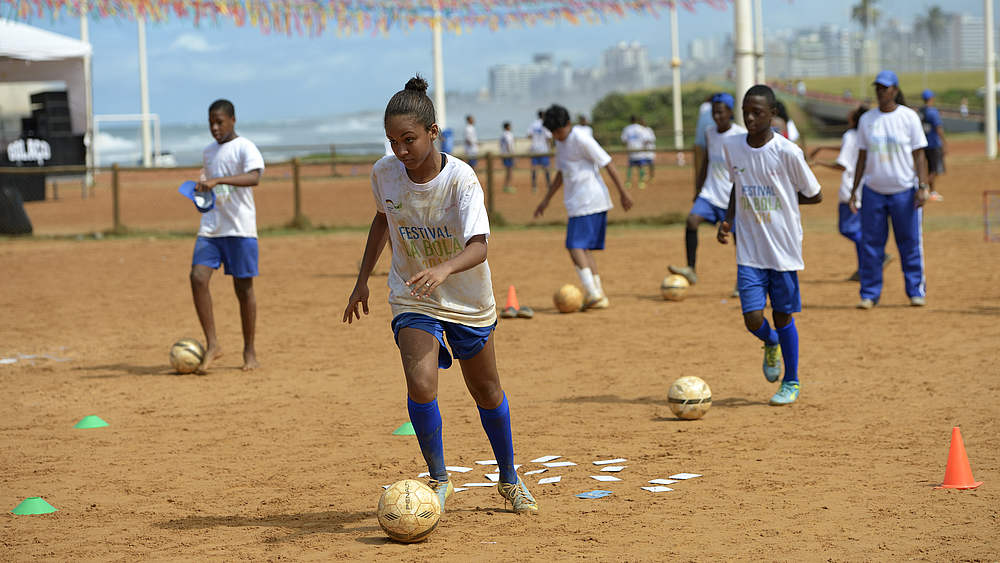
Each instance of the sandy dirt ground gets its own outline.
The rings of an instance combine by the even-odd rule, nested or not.
[[[828,201],[804,210],[806,270],[800,275],[804,306],[800,315],[802,396],[793,407],[768,407],[775,386],[762,378],[760,343],[743,328],[738,301],[728,296],[736,276],[732,248],[716,244],[708,227],[701,231],[699,282],[682,302],[663,302],[657,289],[669,263],[683,262],[682,227],[612,227],[598,264],[612,304],[606,311],[557,314],[550,297],[560,284],[577,282],[558,228],[496,230],[489,249],[499,303],[512,283],[535,319],[502,320],[495,335],[501,376],[511,404],[516,458],[523,472],[541,467],[530,459],[556,454],[579,465],[525,477],[543,512],[535,518],[508,513],[495,489],[475,488],[453,495],[438,530],[423,544],[397,545],[384,536],[373,513],[383,485],[426,471],[414,438],[390,435],[406,418],[404,381],[389,326],[383,262],[372,281],[372,314],[350,327],[340,322],[365,238],[361,231],[262,237],[257,350],[263,369],[242,373],[237,303],[229,280],[218,274],[212,284],[218,328],[226,354],[207,377],[174,375],[166,360],[170,344],[185,335],[202,338],[186,278],[194,238],[0,240],[0,358],[19,358],[0,369],[5,401],[0,436],[0,560],[375,560],[518,561],[541,560],[996,560],[1000,555],[1000,366],[1000,245],[982,241],[982,191],[995,185],[1000,166],[975,156],[982,143],[957,147],[940,186],[946,200],[928,207],[925,238],[929,306],[908,307],[897,261],[888,267],[882,303],[872,311],[856,311],[857,285],[843,281],[854,270],[852,246],[835,231],[837,173],[819,170]],[[476,468],[455,478],[457,484],[486,480],[476,461],[494,458],[457,367],[441,373],[440,393],[447,464]],[[124,203],[126,222],[147,229],[195,229],[197,218],[166,176],[160,187],[136,188]],[[106,194],[30,205],[28,209],[39,232],[86,232],[107,228]],[[307,212],[319,223],[364,225],[372,213],[367,180],[360,176],[340,181],[351,197],[313,190]],[[686,213],[690,200],[690,168],[663,167],[653,185],[637,194],[639,214]],[[698,375],[713,388],[713,408],[699,421],[678,421],[667,408],[667,388],[681,375]],[[960,425],[975,478],[986,483],[975,491],[936,490],[944,475],[952,427]],[[281,223],[291,210],[276,193],[289,188],[276,179],[258,190],[263,224]],[[496,205],[511,218],[530,212],[537,200],[525,185]],[[593,460],[626,457],[620,483],[598,483]],[[58,513],[17,517],[9,511],[30,496],[42,496]],[[657,494],[639,488],[680,471],[703,475]],[[77,430],[72,425],[92,413],[110,423],[105,429]],[[582,500],[573,495],[596,488],[614,491],[604,499]],[[538,477],[563,475],[559,484],[538,485]]]

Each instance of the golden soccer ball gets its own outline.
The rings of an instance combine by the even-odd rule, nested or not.
[[[679,418],[691,420],[700,418],[710,409],[712,400],[711,391],[707,383],[697,376],[683,376],[674,381],[668,392],[668,402],[670,410]]]
[[[582,308],[583,302],[583,293],[579,288],[571,284],[565,284],[555,294],[553,298],[556,308],[562,313],[568,313],[578,311]]]
[[[379,499],[377,511],[378,523],[391,539],[405,543],[412,543],[424,540],[437,528],[441,514],[441,507],[436,493],[427,485],[419,481],[411,479],[404,479],[389,486]]]
[[[184,338],[174,343],[171,348],[169,356],[171,366],[180,374],[188,374],[194,372],[201,363],[206,351],[200,342],[192,338]]]
[[[690,285],[687,279],[683,275],[672,274],[662,280],[660,289],[663,299],[673,301],[679,301],[684,299],[686,292]]]

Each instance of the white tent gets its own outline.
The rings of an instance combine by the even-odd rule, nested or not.
[[[86,99],[90,86],[87,82],[85,68],[87,59],[91,53],[91,47],[89,43],[10,20],[0,19],[0,83],[15,82],[30,82],[61,81],[66,84],[72,132],[76,135],[86,135],[91,118],[88,114]]]

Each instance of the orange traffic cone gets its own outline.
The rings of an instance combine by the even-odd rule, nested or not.
[[[953,427],[951,443],[944,480],[941,486],[934,488],[963,489],[973,489],[981,485],[983,482],[975,482],[972,473],[969,461],[966,452],[959,427]]]
[[[509,286],[506,305],[500,315],[503,318],[516,318],[518,315],[519,306],[514,285]]]

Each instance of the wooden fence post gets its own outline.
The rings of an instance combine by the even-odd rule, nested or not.
[[[118,162],[112,165],[112,183],[111,181],[112,194],[113,232],[118,233],[122,233],[122,226],[120,218],[120,208],[119,193],[120,189],[119,168]]]
[[[339,176],[336,167],[336,148],[334,144],[330,144],[329,149],[330,149],[331,169],[331,176]]]
[[[488,152],[486,155],[486,193],[487,203],[486,203],[488,215],[492,215],[494,211],[494,161],[492,153]]]
[[[300,162],[297,157],[292,159],[291,163],[293,171],[293,216],[292,225],[296,228],[302,228],[301,197],[300,166]]]

